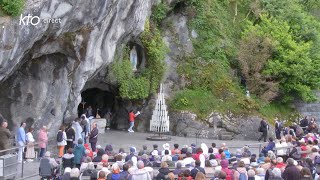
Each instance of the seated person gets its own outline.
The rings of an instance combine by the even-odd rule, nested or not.
[[[93,179],[97,179],[97,171],[95,169],[94,164],[93,162],[89,162],[87,167],[88,168],[84,170],[82,176],[90,176],[90,179],[95,180]]]
[[[263,152],[264,156],[267,156],[267,152],[269,151],[273,151],[274,147],[275,149],[275,144],[272,137],[271,138],[270,136],[268,145],[263,148],[261,152],[262,154]]]
[[[64,170],[67,166],[68,167],[73,168],[74,166],[74,158],[73,149],[71,148],[70,147],[67,151],[67,153],[63,155],[62,160]]]
[[[201,173],[206,174],[204,168],[200,167],[201,162],[199,161],[201,160],[197,160],[195,161],[195,165],[194,169],[191,170],[191,175],[194,179],[195,178],[197,173],[199,172],[203,172]]]
[[[39,172],[40,176],[48,177],[48,175],[54,176],[54,175],[58,174],[59,166],[59,165],[55,160],[55,159],[50,157],[51,155],[52,154],[48,151],[47,151],[44,158],[40,160]]]

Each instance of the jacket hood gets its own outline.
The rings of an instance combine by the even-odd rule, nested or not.
[[[63,158],[68,159],[70,159],[74,157],[74,154],[67,154],[69,153],[65,154],[64,153]]]
[[[74,149],[80,149],[85,147],[81,144],[79,144],[75,146]]]

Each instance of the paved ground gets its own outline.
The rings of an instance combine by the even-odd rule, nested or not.
[[[123,131],[116,131],[110,130],[105,133],[98,136],[98,144],[103,147],[107,144],[112,144],[115,151],[119,151],[119,148],[124,148],[128,152],[130,147],[135,146],[139,151],[143,145],[147,145],[148,149],[152,149],[152,144],[158,144],[160,150],[162,150],[162,144],[166,143],[164,142],[147,141],[146,138],[154,134],[142,133],[130,133]],[[229,141],[225,141],[205,139],[187,138],[182,137],[170,136],[172,141],[168,142],[172,148],[174,143],[180,144],[180,146],[186,145],[190,145],[191,143],[195,143],[198,145],[205,142],[209,146],[214,141],[219,147],[224,141],[229,148],[231,152],[234,152],[245,145],[250,145],[252,153],[258,153],[260,144],[256,141],[235,141],[237,140]],[[29,163],[24,163],[24,177],[38,173],[39,162],[33,162]],[[55,155],[57,152],[54,143],[50,144],[51,150]],[[21,177],[21,163],[18,167],[18,177]],[[27,180],[35,180],[40,178],[38,177],[32,177]]]

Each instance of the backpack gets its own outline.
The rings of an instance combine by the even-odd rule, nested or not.
[[[247,177],[245,173],[242,173],[238,171],[239,173],[239,180],[247,180]]]
[[[232,174],[230,171],[232,170],[228,169],[222,169],[222,172],[223,170],[226,174],[226,179],[224,180],[232,180],[233,179]]]
[[[59,131],[57,135],[57,142],[62,142],[63,140],[63,132],[61,131]]]

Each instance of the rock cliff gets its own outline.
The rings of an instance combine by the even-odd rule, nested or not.
[[[143,31],[145,22],[150,13],[153,0],[96,0],[92,1],[84,0],[50,0],[42,1],[28,0],[22,16],[14,18],[0,17],[0,103],[0,111],[9,121],[11,128],[26,119],[28,124],[33,124],[36,128],[45,125],[55,129],[65,120],[76,115],[78,105],[81,100],[81,92],[86,82],[93,78],[100,70],[105,69],[108,64],[113,61],[116,49],[120,45],[139,35]],[[20,19],[28,15],[40,18],[41,22],[36,25],[28,24]],[[49,19],[54,19],[59,23],[44,23]],[[34,18],[32,24],[37,24],[37,18]]]

